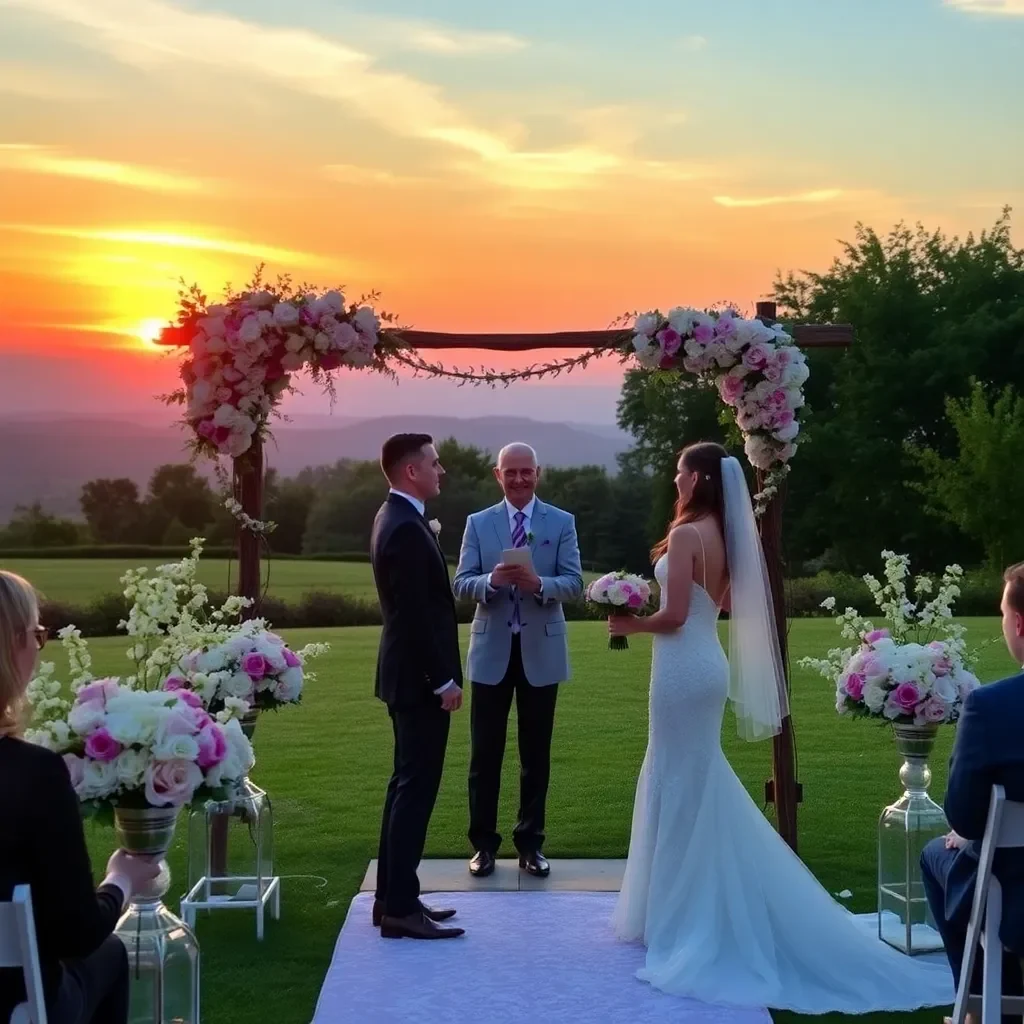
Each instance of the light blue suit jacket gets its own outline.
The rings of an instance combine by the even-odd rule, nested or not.
[[[465,677],[474,682],[496,686],[505,677],[511,653],[513,606],[519,604],[523,669],[528,682],[534,686],[553,685],[571,678],[568,654],[567,629],[562,603],[580,599],[584,586],[574,516],[537,499],[531,519],[532,539],[529,544],[535,570],[543,585],[542,597],[521,594],[515,587],[489,588],[488,574],[501,562],[502,551],[513,547],[506,502],[468,516],[453,588],[457,598],[478,602],[473,622]]]

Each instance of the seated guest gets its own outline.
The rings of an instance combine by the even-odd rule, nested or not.
[[[112,932],[132,892],[156,876],[159,870],[156,861],[133,857],[119,849],[109,860],[103,884],[95,891],[77,798],[64,762],[59,755],[19,739],[22,698],[47,636],[40,624],[34,590],[23,578],[0,570],[0,842],[0,901],[9,901],[16,885],[30,885],[47,1015],[52,1024],[120,1024],[128,1019],[129,968],[125,946]],[[0,1022],[8,1021],[15,1006],[26,999],[21,969],[0,969]]]
[[[985,829],[993,784],[1003,785],[1008,800],[1024,803],[1024,673],[977,689],[967,697],[958,726],[950,765],[944,808],[952,833],[929,843],[922,852],[921,861],[925,894],[941,935],[955,980],[959,982],[981,845]],[[1004,944],[1014,955],[1004,957],[1003,986],[1006,995],[1021,991],[1019,958],[1024,952],[1024,849],[996,850],[993,872],[1002,885],[1004,910],[1000,936]],[[1024,562],[1007,569],[1001,607],[1004,638],[1017,665],[1024,663]],[[970,991],[980,993],[982,952],[979,947]]]

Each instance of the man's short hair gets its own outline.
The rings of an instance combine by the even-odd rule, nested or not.
[[[403,463],[410,461],[421,453],[424,447],[433,443],[433,439],[430,435],[423,433],[399,433],[388,438],[382,446],[380,464],[386,477],[391,478]]]
[[[1009,567],[1005,572],[1003,578],[1007,586],[1006,595],[1007,603],[1016,613],[1024,615],[1024,561]]]

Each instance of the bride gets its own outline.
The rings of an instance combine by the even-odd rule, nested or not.
[[[948,967],[908,957],[887,946],[830,897],[757,808],[725,758],[719,739],[726,698],[732,700],[741,736],[753,741],[777,734],[788,705],[764,561],[742,466],[716,443],[699,443],[686,448],[678,461],[676,514],[666,537],[652,552],[662,596],[660,611],[646,618],[610,618],[611,634],[654,633],[648,745],[637,786],[628,861],[612,924],[619,938],[647,945],[646,964],[637,977],[664,991],[712,1003],[791,1010],[800,1013],[898,1011],[951,1004],[954,992]],[[731,610],[729,660],[718,641],[717,621],[721,609]]]

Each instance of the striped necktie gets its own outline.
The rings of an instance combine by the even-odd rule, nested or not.
[[[512,535],[513,548],[521,548],[526,546],[527,540],[525,525],[526,514],[521,509],[515,513]],[[512,624],[513,633],[519,633],[521,625],[521,614],[518,588],[514,586],[512,594],[513,605]]]

